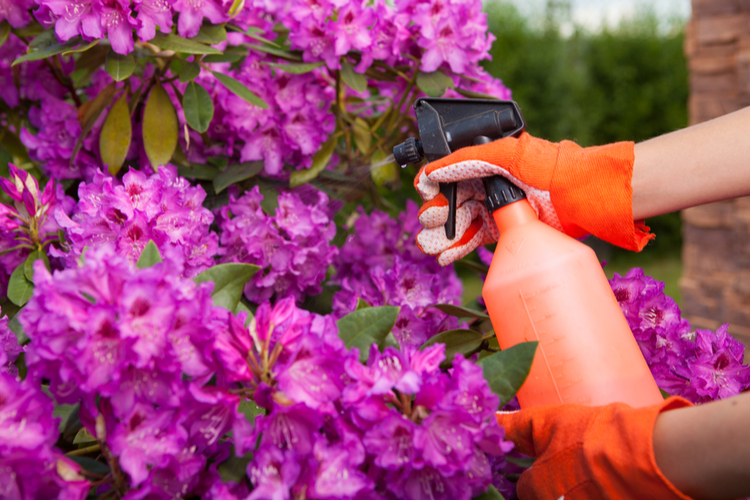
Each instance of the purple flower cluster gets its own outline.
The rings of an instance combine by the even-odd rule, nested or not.
[[[80,467],[53,448],[58,436],[58,421],[53,415],[53,403],[35,384],[28,380],[22,382],[0,369],[0,499],[32,499],[83,500],[87,495],[90,483],[80,475]]]
[[[321,192],[317,192],[316,200],[308,205],[295,193],[281,193],[278,197],[278,205],[274,216],[265,215],[260,203],[264,197],[257,186],[239,197],[236,190],[230,192],[229,203],[220,210],[219,223],[221,233],[220,262],[244,262],[258,265],[262,268],[245,287],[245,296],[251,301],[258,303],[268,300],[275,294],[277,298],[292,297],[300,301],[307,294],[313,295],[319,293],[328,268],[338,253],[337,248],[329,243],[336,234],[336,227],[328,213],[328,197]]]
[[[193,281],[177,277],[166,263],[140,270],[108,245],[88,250],[82,267],[50,274],[41,264],[35,267],[36,287],[32,298],[20,314],[20,321],[31,341],[26,356],[30,380],[50,380],[50,391],[59,403],[81,403],[81,421],[106,449],[105,453],[115,473],[120,469],[127,474],[132,492],[127,498],[159,498],[185,495],[205,486],[204,470],[208,459],[225,454],[227,446],[219,439],[232,428],[238,436],[250,434],[249,424],[238,413],[239,398],[208,384],[217,368],[213,352],[212,320],[226,311],[211,306],[211,284],[196,285]]]
[[[237,70],[223,72],[239,80],[270,105],[266,110],[248,103],[221,85],[211,73],[206,72],[197,80],[213,91],[216,114],[209,131],[210,137],[224,143],[222,154],[237,157],[242,161],[263,160],[265,173],[276,176],[281,173],[283,165],[291,165],[298,169],[310,167],[314,155],[335,129],[335,120],[330,108],[336,95],[332,81],[319,71],[298,75],[276,71],[264,63],[273,62],[276,59],[250,52]]]
[[[127,54],[134,49],[133,29],[142,41],[151,40],[155,35],[157,26],[163,31],[169,31],[172,27],[174,14],[179,13],[177,26],[179,34],[184,37],[192,37],[198,33],[204,18],[215,24],[230,20],[228,9],[231,3],[217,0],[35,0],[39,6],[34,12],[35,17],[41,22],[55,27],[55,33],[60,40],[65,41],[80,35],[85,40],[92,40],[106,37],[110,42],[114,51],[121,54]],[[32,0],[23,0],[17,7],[11,6],[7,14],[0,8],[0,21],[6,16],[14,27],[26,26],[30,19],[26,11],[33,6]],[[9,1],[4,0],[0,7]]]
[[[334,264],[336,272],[334,279],[342,288],[333,298],[334,315],[340,317],[354,310],[360,298],[372,306],[392,305],[402,307],[393,332],[401,346],[419,346],[429,338],[440,332],[458,327],[458,320],[430,306],[443,303],[458,304],[462,295],[462,285],[452,266],[440,267],[433,258],[422,253],[417,246],[414,237],[419,228],[416,203],[409,201],[405,211],[396,220],[377,210],[368,215],[361,211],[353,226],[353,231],[342,248]]]
[[[409,346],[402,351],[388,347],[382,354],[373,346],[366,366],[360,363],[358,350],[348,351],[337,335],[337,329],[331,317],[322,317],[297,308],[290,297],[271,306],[268,302],[260,306],[248,329],[239,318],[228,316],[228,323],[217,339],[217,355],[223,370],[220,382],[235,385],[267,412],[256,418],[256,434],[243,442],[235,439],[235,448],[245,451],[259,444],[247,469],[253,492],[252,498],[285,498],[305,492],[312,498],[339,498],[468,499],[485,490],[492,477],[491,457],[499,459],[512,448],[493,416],[499,402],[483,377],[481,368],[458,354],[448,374],[438,368],[445,357],[442,343],[421,352]],[[245,498],[217,484],[214,498],[226,499]]]
[[[140,171],[130,170],[121,181],[98,170],[90,184],[80,183],[78,192],[79,200],[70,218],[60,209],[55,212],[56,221],[68,232],[69,252],[55,254],[67,259],[68,267],[74,267],[86,247],[96,247],[108,242],[113,243],[119,253],[135,263],[150,240],[154,241],[164,260],[169,262],[186,276],[192,277],[213,265],[218,246],[218,235],[208,230],[214,218],[212,213],[202,206],[206,194],[201,186],[193,186],[185,179],[178,176],[175,167],[161,166],[157,172],[149,176]]]
[[[634,268],[623,277],[616,273],[610,283],[621,308],[659,386],[669,394],[682,396],[695,403],[701,403],[736,395],[750,387],[750,367],[743,365],[744,346],[727,333],[727,324],[714,331],[697,329],[692,332],[688,321],[681,317],[681,312],[675,301],[663,293],[664,284],[645,275],[642,269]]]

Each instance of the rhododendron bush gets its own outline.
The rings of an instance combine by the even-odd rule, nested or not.
[[[500,407],[517,407],[514,396],[531,368],[535,342],[500,351],[486,311],[461,307],[462,283],[453,266],[443,267],[420,252],[413,238],[419,227],[412,183],[414,167],[399,168],[388,155],[394,145],[417,131],[411,107],[419,96],[510,98],[510,91],[480,67],[493,40],[478,0],[284,0],[0,0],[0,435],[0,498],[21,499],[457,499],[514,497],[514,483],[528,460],[515,453],[493,415]],[[613,289],[661,389],[699,403],[738,394],[750,385],[741,345],[725,331],[692,330],[661,284],[635,270],[612,281]],[[462,264],[483,275],[487,266],[471,261]],[[479,252],[486,265],[492,254]]]

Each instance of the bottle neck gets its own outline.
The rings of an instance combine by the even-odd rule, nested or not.
[[[519,201],[509,204],[494,211],[493,216],[500,233],[512,227],[538,221],[538,217],[526,198]]]

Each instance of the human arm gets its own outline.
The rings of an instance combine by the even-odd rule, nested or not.
[[[702,405],[661,413],[657,418],[653,436],[653,448],[657,465],[668,479],[681,491],[696,500],[727,500],[738,498],[750,497],[750,392],[735,397]]]
[[[749,195],[750,191],[750,107],[748,107],[712,120],[667,134],[636,144],[634,149],[635,159],[632,178],[633,200],[633,219],[638,220],[707,203]]]

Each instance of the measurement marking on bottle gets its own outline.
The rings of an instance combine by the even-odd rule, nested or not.
[[[539,341],[539,350],[551,376],[552,372],[549,361],[535,325],[528,305],[522,291],[519,288],[519,294],[531,324],[536,340]],[[564,403],[557,384],[553,377],[552,381],[561,404]],[[558,285],[546,287],[546,288],[551,289]],[[537,296],[540,292],[535,293]]]

